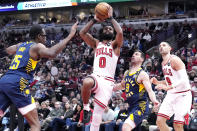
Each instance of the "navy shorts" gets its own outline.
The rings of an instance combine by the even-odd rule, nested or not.
[[[134,122],[136,126],[141,123],[143,119],[144,119],[147,114],[148,116],[149,109],[148,102],[142,101],[140,102],[138,103],[140,104],[133,105],[129,107],[129,117],[133,122],[134,120]]]
[[[12,102],[17,108],[22,108],[32,104],[33,102],[34,104],[34,100],[30,93],[29,85],[29,81],[22,77],[18,75],[12,74],[7,74],[3,76],[2,77],[0,80],[0,109],[1,111],[2,109],[3,113]]]

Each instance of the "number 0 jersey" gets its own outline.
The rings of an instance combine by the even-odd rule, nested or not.
[[[114,78],[116,67],[118,59],[118,56],[115,54],[111,44],[110,43],[104,44],[101,42],[100,41],[95,51],[94,59],[93,72],[95,74],[102,76],[106,76]]]
[[[18,48],[14,57],[14,58],[11,63],[8,71],[6,74],[14,74],[19,75],[24,78],[28,80],[32,80],[33,78],[33,74],[35,70],[36,66],[38,62],[39,61],[35,61],[30,57],[29,52],[30,49],[33,44],[36,44],[32,42],[25,42],[21,44]]]
[[[164,65],[162,65],[162,68],[163,72],[166,82],[166,83],[168,86],[175,85],[177,85],[175,84],[181,80],[179,79],[180,77],[176,70],[175,70],[171,67],[170,58],[169,61]],[[169,93],[176,93],[188,90],[191,88],[189,82],[188,76],[183,77],[188,79],[184,79],[184,83],[183,81],[184,84],[178,85],[180,86],[175,87],[172,89],[168,90]],[[181,75],[187,75],[187,73],[183,74]],[[174,57],[176,56],[171,56],[171,58]]]

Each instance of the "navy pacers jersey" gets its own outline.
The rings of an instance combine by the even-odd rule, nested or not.
[[[148,112],[148,95],[143,84],[137,82],[137,79],[139,75],[142,70],[142,68],[140,68],[134,73],[130,73],[128,70],[124,78],[125,82],[126,94],[127,101],[129,105],[130,119],[135,122],[135,123],[137,126]]]
[[[30,56],[29,51],[32,45],[36,43],[30,42],[25,42],[21,44],[20,44],[12,61],[11,62],[9,69],[7,73],[1,77],[0,82],[0,102],[1,100],[0,106],[0,110],[5,111],[8,106],[12,103],[14,103],[18,109],[29,105],[35,102],[33,98],[30,93],[29,84],[32,82],[33,78],[33,74],[37,65],[38,61],[34,61]]]
[[[39,61],[35,61],[30,57],[29,52],[30,49],[33,44],[36,44],[32,42],[25,42],[21,44],[17,50],[15,55],[14,58],[11,63],[8,71],[7,74],[15,74],[20,75],[26,79],[28,80],[32,80],[33,78],[33,74],[35,70],[36,66],[38,62]]]

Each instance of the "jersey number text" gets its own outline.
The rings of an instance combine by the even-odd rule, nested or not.
[[[22,55],[15,55],[14,59],[13,59],[9,68],[10,69],[17,69],[19,65],[20,61],[20,58],[22,58]]]
[[[105,68],[106,64],[106,58],[104,57],[100,57],[99,62],[99,67],[101,68]]]

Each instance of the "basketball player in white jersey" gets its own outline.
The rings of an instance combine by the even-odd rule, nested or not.
[[[114,83],[114,77],[117,63],[119,55],[120,55],[120,49],[123,43],[123,34],[122,30],[120,26],[117,22],[112,16],[112,9],[111,7],[109,14],[109,18],[111,22],[113,26],[114,27],[108,26],[103,27],[102,32],[100,35],[102,40],[95,39],[92,35],[88,33],[89,29],[98,21],[100,21],[96,16],[83,27],[80,32],[80,35],[85,42],[94,49],[95,54],[94,55],[94,60],[93,71],[92,75],[91,75],[87,77],[83,80],[83,86],[81,91],[83,103],[84,105],[84,118],[85,120],[89,118],[88,114],[89,108],[89,104],[88,104],[91,93],[95,93],[94,103],[95,101],[94,108],[93,117],[90,129],[92,131],[99,131],[99,127],[101,122],[102,122],[102,115],[104,111],[105,107],[107,107],[109,101],[111,97]],[[114,28],[116,32],[116,34],[115,38],[113,41],[114,35]]]
[[[190,89],[191,89],[188,78],[184,63],[182,61],[179,57],[170,54],[171,48],[171,46],[166,42],[161,42],[159,46],[160,55],[161,54],[163,59],[162,64],[162,68],[165,79],[166,80],[160,81],[159,81],[155,78],[151,79],[152,83],[156,85],[156,89],[162,89],[167,91],[167,94],[163,101],[163,102],[160,107],[157,117],[157,125],[161,131],[168,131],[170,130],[166,123],[166,120],[170,118],[173,114],[174,116],[174,122],[173,124],[175,131],[182,131],[184,130],[183,126],[185,125],[183,124],[188,124],[189,115],[188,114],[190,111],[192,101],[192,97]]]

